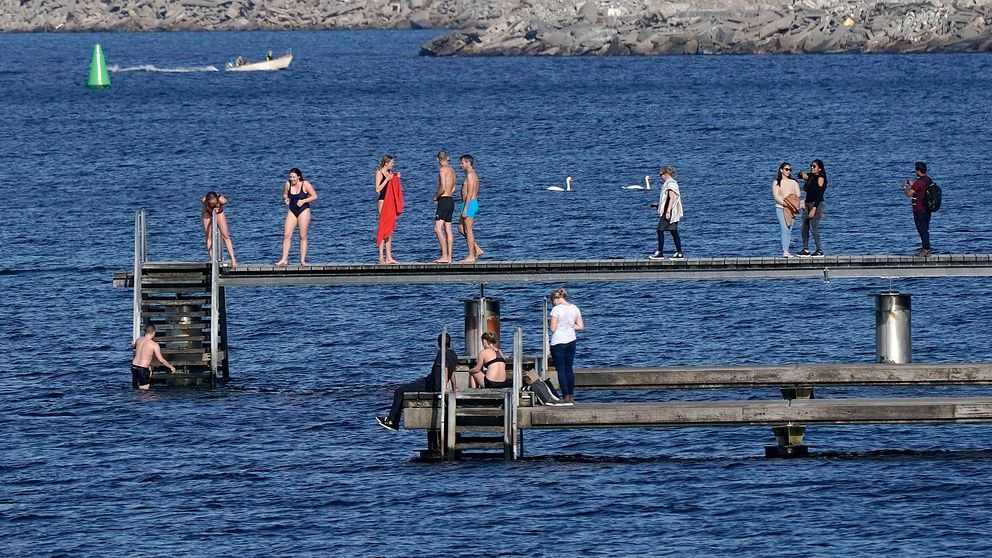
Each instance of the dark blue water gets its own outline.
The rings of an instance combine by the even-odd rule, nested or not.
[[[823,234],[827,254],[909,254],[919,247],[908,204],[898,188],[916,160],[927,160],[946,200],[931,229],[938,252],[987,253],[992,249],[992,219],[988,211],[992,57],[985,55],[439,59],[416,57],[426,32],[263,33],[2,35],[0,244],[0,555],[7,556],[481,556],[842,555],[987,556],[992,426],[817,426],[807,432],[817,458],[784,462],[764,460],[761,446],[772,442],[768,428],[526,432],[524,461],[427,465],[410,461],[422,432],[385,433],[373,423],[395,384],[422,375],[433,356],[430,339],[445,325],[461,347],[461,300],[476,293],[478,286],[235,288],[228,293],[234,384],[211,391],[131,391],[128,372],[131,292],[111,287],[112,272],[131,268],[133,212],[148,209],[150,257],[157,260],[204,259],[197,200],[206,190],[220,190],[231,199],[227,212],[240,261],[270,263],[279,257],[284,173],[297,165],[317,188],[310,261],[375,261],[372,173],[382,153],[396,154],[408,202],[394,244],[401,262],[436,258],[432,232],[435,151],[474,154],[482,184],[478,235],[489,259],[641,257],[653,251],[655,217],[647,207],[655,193],[621,191],[667,163],[678,166],[686,211],[682,231],[687,256],[776,255],[780,249],[768,187],[781,160],[799,167],[821,157],[831,180]],[[988,361],[992,285],[984,279],[747,282],[581,283],[567,285],[587,318],[576,364],[593,366],[872,361],[874,354],[872,293],[891,287],[914,293],[914,359],[918,361]],[[523,327],[528,353],[540,345],[540,298],[556,285],[488,285],[503,302],[504,332]],[[580,401],[777,398],[777,389],[725,392],[579,393]],[[267,49],[292,49],[297,58],[287,72],[233,75],[212,71],[240,52],[253,59]],[[990,394],[990,388],[821,389],[819,397]],[[92,43],[101,42],[115,71],[111,90],[83,88]],[[544,191],[571,174],[577,190],[565,195]]]

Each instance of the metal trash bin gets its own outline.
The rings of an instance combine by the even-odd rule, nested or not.
[[[475,358],[482,349],[481,338],[482,333],[488,331],[500,338],[500,300],[495,298],[481,297],[464,301],[465,356]]]
[[[887,291],[875,294],[876,342],[876,362],[900,364],[911,362],[911,294],[894,291]]]

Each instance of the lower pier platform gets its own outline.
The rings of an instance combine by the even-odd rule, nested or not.
[[[770,426],[788,423],[816,424],[939,423],[967,423],[992,422],[992,397],[963,397],[959,398],[877,398],[790,400],[712,401],[688,401],[653,403],[579,403],[572,407],[520,406],[517,410],[517,427],[523,429],[650,427]],[[404,429],[433,429],[437,410],[430,406],[409,406],[404,412]],[[420,401],[430,403],[430,398]]]

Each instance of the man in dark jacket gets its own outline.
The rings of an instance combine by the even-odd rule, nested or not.
[[[441,389],[441,382],[451,378],[453,388],[457,389],[453,380],[458,358],[457,354],[451,349],[451,339],[449,334],[439,334],[437,342],[439,348],[430,373],[423,378],[402,385],[395,389],[392,406],[388,417],[375,417],[378,424],[386,429],[397,431],[403,410],[402,406],[404,397],[407,392],[430,392],[439,393]],[[442,380],[441,367],[441,355],[442,337],[444,341],[445,355],[445,367],[447,371],[446,378]]]
[[[924,205],[924,200],[927,188],[932,181],[927,174],[927,166],[925,162],[915,162],[916,179],[914,181],[906,180],[903,185],[904,194],[912,198],[912,208],[915,225],[921,239],[922,247],[914,256],[920,257],[927,257],[932,254],[929,231],[929,227],[931,215]]]

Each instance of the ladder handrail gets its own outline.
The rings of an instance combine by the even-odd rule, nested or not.
[[[147,250],[145,220],[145,209],[139,209],[135,214],[134,245],[133,292],[133,323],[132,340],[137,340],[142,334],[141,312],[142,298],[141,287],[142,289],[142,273],[143,265],[147,258]]]
[[[211,231],[212,242],[211,259],[211,286],[210,337],[210,361],[211,385],[216,378],[218,370],[219,330],[220,291],[219,284],[220,262],[222,256],[218,223],[216,217],[210,220],[212,224]]]
[[[446,325],[442,330],[440,340],[440,413],[439,411],[441,437],[440,444],[441,457],[444,458],[447,446],[446,413],[446,409],[447,397],[446,393],[447,377],[447,343],[448,331]]]

